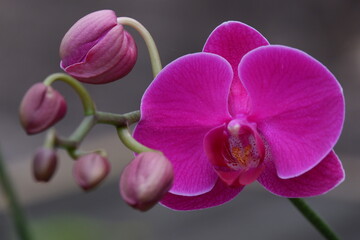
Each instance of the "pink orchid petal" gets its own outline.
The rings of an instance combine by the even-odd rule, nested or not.
[[[345,176],[341,162],[332,150],[321,162],[309,171],[297,177],[288,179],[280,179],[277,175],[274,163],[270,161],[266,163],[266,167],[263,173],[258,180],[268,191],[280,196],[294,198],[315,196],[318,195],[323,194],[333,189],[343,181]]]
[[[150,121],[160,127],[171,127],[216,126],[221,124],[232,117],[228,113],[227,101],[231,82],[233,74],[230,65],[221,57],[214,54],[204,53],[196,53],[183,56],[177,59],[165,67],[158,75],[148,88],[143,96],[141,105],[142,121]]]
[[[136,139],[143,144],[153,149],[162,151],[172,164],[174,169],[174,179],[173,186],[170,191],[175,194],[189,196],[197,195],[205,193],[212,189],[217,179],[218,178],[206,156],[203,149],[203,139],[209,128],[197,128],[193,127],[183,128],[174,128],[155,126],[151,121],[141,121],[136,127],[134,134],[135,139]]]
[[[182,196],[170,193],[169,193],[162,199],[160,203],[169,208],[176,210],[194,210],[208,208],[220,205],[225,203],[233,199],[245,186],[241,186],[236,188],[230,188],[224,183],[219,179],[212,190],[204,194],[196,196]]]
[[[255,29],[243,23],[233,21],[229,21],[222,24],[215,29],[208,38],[203,50],[205,52],[215,53],[225,58],[232,66],[234,74],[234,78],[232,82],[229,100],[229,111],[234,116],[239,113],[244,113],[248,112],[248,97],[246,91],[242,85],[237,72],[240,61],[245,54],[258,47],[268,45],[268,41]]]
[[[164,68],[149,87],[143,97],[141,107],[141,120],[135,130],[134,137],[142,143],[152,148],[162,151],[165,155],[174,165],[175,179],[171,193],[185,195],[198,195],[209,191],[214,185],[217,177],[206,157],[203,148],[203,138],[210,129],[229,120],[230,116],[227,109],[227,101],[232,75],[231,67],[222,57],[207,53],[196,53],[179,58]]]
[[[248,92],[250,98],[252,111],[250,117],[253,121],[257,122],[259,130],[263,135],[268,145],[268,153],[275,163],[277,171],[279,177],[284,179],[298,176],[309,170],[319,163],[330,151],[338,139],[343,125],[344,117],[344,100],[341,87],[329,70],[316,60],[303,52],[292,48],[281,46],[265,46],[251,51],[244,57],[239,66],[239,73],[244,85]]]

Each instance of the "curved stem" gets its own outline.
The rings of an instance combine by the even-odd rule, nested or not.
[[[331,229],[306,203],[303,199],[297,198],[289,198],[289,199],[294,206],[302,213],[307,220],[313,224],[313,225],[326,239],[331,240],[337,240],[339,239],[336,235]]]
[[[68,153],[73,159],[77,159],[79,156],[83,155],[88,152],[83,152],[77,149],[81,142],[94,126],[98,123],[108,124],[113,125],[119,128],[122,127],[126,127],[131,124],[138,122],[140,118],[140,111],[135,111],[123,114],[116,114],[96,111],[94,115],[86,116],[84,118],[80,124],[70,137],[66,138],[62,138],[56,135],[54,130],[48,133],[45,143],[50,147],[56,146],[65,149]],[[128,137],[123,137],[126,139]]]
[[[3,189],[4,195],[8,203],[15,227],[20,239],[23,240],[30,240],[32,239],[25,215],[18,200],[17,196],[11,182],[11,180],[7,173],[3,159],[0,151],[0,185],[1,185]]]
[[[44,80],[44,84],[49,86],[54,82],[58,80],[62,81],[68,84],[76,91],[82,102],[82,103],[84,110],[84,114],[87,115],[94,115],[96,110],[93,102],[89,94],[85,88],[83,87],[81,83],[72,77],[66,74],[62,73],[56,73],[49,76]]]
[[[139,153],[143,152],[156,151],[156,150],[151,149],[143,145],[134,139],[131,135],[127,127],[121,127],[117,128],[119,138],[125,146],[134,152]]]
[[[66,149],[68,153],[73,159],[77,159],[79,155],[77,148],[81,142],[97,122],[96,118],[93,114],[89,116],[85,116],[84,118],[78,127],[69,138],[65,139],[59,137],[55,137],[55,143],[57,147],[60,147]]]
[[[100,155],[105,158],[107,158],[107,154],[105,150],[103,149],[98,149],[87,151],[85,151],[77,149],[72,149],[74,150],[68,150],[69,155],[75,160],[76,160],[81,157],[81,156],[86,155],[93,153],[96,153]]]
[[[155,78],[157,74],[161,71],[162,67],[159,54],[155,43],[152,37],[149,32],[141,23],[134,19],[127,17],[118,17],[117,20],[118,24],[125,25],[132,27],[137,30],[144,40],[149,52],[151,64],[152,66],[153,75]]]
[[[91,115],[92,116],[85,116],[81,123],[71,136],[69,138],[70,141],[79,142],[81,142],[84,138],[97,122],[97,120],[95,116]]]
[[[127,126],[137,122],[140,120],[140,111],[135,111],[124,114],[118,114],[96,111],[96,116],[98,123],[107,124],[113,125],[119,127],[123,126]]]
[[[76,159],[77,157],[76,151],[79,144],[79,143],[75,141],[71,141],[68,139],[64,139],[57,136],[56,139],[56,147],[65,149],[68,153],[71,158]]]
[[[55,129],[50,129],[47,133],[44,144],[44,148],[45,147],[49,149],[53,149],[55,147],[56,143],[56,133]]]

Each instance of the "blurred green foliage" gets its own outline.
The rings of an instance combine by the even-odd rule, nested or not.
[[[77,216],[68,216],[61,216],[54,218],[46,218],[32,222],[32,228],[34,236],[34,239],[39,240],[116,240],[122,239],[129,240],[149,239],[149,229],[144,226],[144,231],[138,231],[139,227],[139,222],[109,222]]]

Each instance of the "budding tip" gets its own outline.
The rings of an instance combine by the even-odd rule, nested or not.
[[[126,166],[121,175],[120,182],[120,193],[125,202],[132,207],[141,211],[146,211],[150,209],[158,203],[170,189],[172,185],[174,174],[172,165],[168,159],[161,153],[157,152],[146,152],[140,154],[130,163]]]
[[[57,91],[50,86],[46,86],[45,84],[41,83],[35,83],[32,87],[28,89],[22,100],[20,105],[19,112],[20,122],[23,128],[29,135],[38,133],[43,131],[47,129],[52,126],[59,121],[65,116],[67,109],[67,105],[65,100],[63,96]]]
[[[61,57],[60,67],[71,76],[84,83],[97,84],[103,84],[115,81],[124,77],[130,72],[136,63],[137,55],[137,49],[135,41],[132,36],[128,32],[124,30],[123,26],[117,23],[117,19],[115,13],[110,10],[101,10],[87,15],[82,18],[73,25],[65,35],[60,44],[60,59]]]
[[[85,191],[90,191],[96,187],[105,179],[108,174],[110,170],[110,164],[108,160],[104,157],[96,153],[92,153],[90,154],[84,155],[77,159],[74,165],[73,173],[75,180],[80,187]]]
[[[36,152],[33,159],[33,175],[35,180],[39,182],[48,182],[53,176],[57,168],[57,164],[58,160],[57,159],[56,150],[43,147],[40,147]]]

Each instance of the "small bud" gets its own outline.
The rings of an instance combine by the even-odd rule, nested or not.
[[[38,133],[50,127],[60,120],[65,116],[67,110],[67,106],[65,100],[61,94],[50,86],[47,86],[42,83],[37,83],[30,88],[26,93],[22,100],[20,107],[20,120],[23,127],[28,134],[33,134]]]
[[[130,163],[125,168],[122,173],[120,181],[120,192],[124,200],[132,207],[142,211],[146,211],[153,207],[158,201],[162,199],[164,195],[168,192],[172,185],[174,175],[172,165],[168,159],[161,153],[157,152],[145,152],[140,154]]]
[[[84,155],[77,159],[74,165],[73,172],[76,181],[79,185],[82,188],[86,191],[95,188],[108,174],[110,170],[110,164],[106,158],[96,153],[92,153],[90,154]]]
[[[128,74],[135,65],[137,57],[137,48],[134,40],[130,34],[124,30],[123,26],[117,23],[117,18],[114,12],[110,10],[102,10],[88,14],[76,22],[63,37],[60,47],[61,68],[70,75],[82,82],[96,84],[101,84],[111,82],[121,78]]]
[[[36,151],[34,158],[33,159],[33,171],[34,177],[37,181],[42,182],[48,182],[54,174],[56,170],[57,164],[57,159],[56,150],[47,148],[41,147]]]

